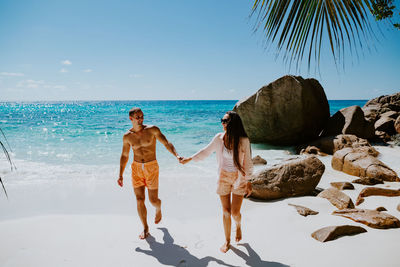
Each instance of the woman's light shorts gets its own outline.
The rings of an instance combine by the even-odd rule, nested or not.
[[[245,195],[246,191],[246,186],[247,182],[246,180],[242,178],[238,178],[238,171],[234,172],[228,172],[222,169],[220,173],[219,179],[218,181],[217,194],[223,196],[223,195],[227,195],[231,193],[238,195]]]

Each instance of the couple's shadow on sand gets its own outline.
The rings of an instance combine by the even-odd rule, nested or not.
[[[212,260],[222,266],[238,267],[234,265],[228,264],[221,260],[210,256],[199,258],[193,255],[186,249],[174,243],[174,241],[167,228],[157,228],[163,232],[163,243],[157,242],[153,236],[149,235],[146,240],[150,247],[150,250],[145,250],[138,247],[134,250],[156,258],[160,264],[171,266],[180,266],[178,267],[188,266],[192,267],[202,266],[206,267]],[[231,246],[231,250],[238,256],[245,260],[247,266],[258,267],[287,267],[289,266],[280,263],[274,262],[263,261],[260,257],[251,247],[248,243],[246,243],[237,245],[242,246],[247,249],[247,254],[239,249]]]

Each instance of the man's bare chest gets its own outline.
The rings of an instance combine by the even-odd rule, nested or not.
[[[135,133],[131,133],[130,138],[130,143],[133,149],[137,149],[142,148],[153,146],[155,142],[156,141],[154,136],[151,132],[147,131],[141,131],[143,132]]]

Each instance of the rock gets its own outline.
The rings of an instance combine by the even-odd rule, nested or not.
[[[324,164],[317,158],[313,156],[301,157],[285,161],[279,164],[273,165],[272,167],[264,169],[253,175],[251,181],[253,188],[251,196],[255,198],[266,200],[298,196],[310,195],[316,187],[320,180],[325,168]]]
[[[358,137],[368,139],[374,137],[374,132],[375,132],[373,124],[365,119],[363,110],[358,106],[352,106],[350,107],[344,108],[335,113],[328,121],[324,129],[321,134],[321,136],[329,136],[341,134],[352,134]]]
[[[375,122],[374,126],[376,131],[381,131],[386,133],[390,135],[393,135],[396,131],[394,127],[395,119],[388,117],[384,116],[386,117],[382,117]]]
[[[266,165],[267,163],[267,161],[260,156],[258,154],[257,156],[252,158],[252,161],[254,165]]]
[[[382,212],[374,210],[360,209],[346,209],[342,210],[337,210],[331,214],[341,216],[366,225],[372,228],[381,229],[396,228],[400,228],[400,221],[395,217],[389,214]]]
[[[342,236],[354,235],[362,233],[367,232],[363,227],[350,225],[343,225],[341,226],[335,226],[325,227],[318,230],[312,233],[311,236],[315,239],[321,242],[325,242],[329,241],[334,240]]]
[[[400,181],[400,180],[396,173],[382,162],[375,157],[374,149],[372,150],[368,148],[359,148],[355,149],[349,148],[345,148],[335,152],[332,159],[332,168],[339,171],[342,171],[348,174],[361,177],[371,177],[379,179],[385,181]]]
[[[399,212],[400,210],[400,204],[398,204],[397,209]]]
[[[400,189],[396,190],[392,189],[388,189],[375,187],[366,187],[368,188],[364,188],[359,194],[357,199],[356,204],[357,205],[361,204],[364,200],[365,197],[372,196],[386,196],[391,197],[400,196]]]
[[[380,116],[380,118],[384,117],[388,117],[394,119],[396,119],[399,114],[399,112],[393,111],[387,111],[389,112],[382,113]]]
[[[394,127],[397,133],[400,134],[400,115],[399,115],[396,120],[394,124]]]
[[[354,189],[354,187],[351,183],[347,182],[330,182],[331,186],[339,190],[343,190],[350,189],[350,190]]]
[[[374,178],[375,177],[362,177],[364,178],[360,178],[352,181],[352,183],[356,183],[366,185],[370,185],[383,184],[384,182],[382,180]]]
[[[381,206],[375,209],[377,211],[386,211],[388,210],[384,207]]]
[[[380,96],[376,98],[370,100],[366,103],[362,109],[363,109],[366,119],[370,121],[374,122],[381,117],[384,113],[392,111],[396,112],[400,112],[400,92],[395,94],[391,95]]]
[[[314,211],[306,207],[298,205],[291,204],[287,204],[294,207],[295,207],[298,213],[303,216],[305,217],[309,215],[317,215],[319,212]]]
[[[244,127],[252,143],[268,143],[278,145],[290,145],[299,144],[317,138],[330,115],[329,110],[329,105],[324,90],[318,81],[314,79],[304,79],[299,76],[285,76],[259,89],[256,93],[249,97],[236,103],[234,109],[240,116],[243,122]]]
[[[344,135],[340,134],[342,135],[324,137],[316,140],[310,143],[309,142],[309,146],[314,146],[318,148],[321,152],[326,153],[331,155],[335,153],[337,151],[347,147],[355,148],[362,147],[368,147],[376,151],[376,155],[378,153],[370,144],[366,139],[358,138],[357,136],[353,135]]]
[[[300,154],[311,154],[318,155],[320,151],[319,150],[317,147],[313,146],[309,146],[307,147],[300,152]]]
[[[318,197],[326,198],[328,200],[335,206],[339,209],[354,208],[354,205],[350,197],[348,196],[344,193],[335,188],[329,188],[318,194]]]

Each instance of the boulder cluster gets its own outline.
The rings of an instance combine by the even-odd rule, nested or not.
[[[254,95],[235,104],[234,110],[239,113],[252,143],[267,143],[277,145],[297,145],[300,156],[266,168],[254,174],[252,180],[253,189],[252,198],[269,200],[299,196],[317,196],[326,199],[337,208],[333,215],[341,216],[377,229],[400,228],[400,221],[395,217],[387,213],[383,206],[373,210],[355,208],[363,202],[365,197],[377,195],[391,197],[400,196],[400,190],[387,188],[367,187],[360,192],[355,203],[343,190],[354,190],[353,183],[364,185],[374,185],[389,182],[400,182],[397,173],[378,159],[379,152],[369,143],[379,141],[385,142],[400,136],[400,92],[389,96],[382,96],[368,101],[363,107],[353,106],[341,109],[332,116],[329,116],[329,105],[324,90],[316,79],[306,79],[296,76],[285,76],[258,90]],[[331,183],[332,187],[325,189],[316,188],[325,170],[325,166],[317,156],[332,155],[331,166],[335,170],[358,177],[350,182],[339,182]],[[367,232],[363,227],[347,225],[323,227],[313,233],[312,237],[322,242],[333,240],[344,235],[351,235]],[[318,214],[318,212],[299,205],[288,204],[295,207],[300,215],[305,216]],[[267,164],[258,155],[254,160],[254,164]],[[400,203],[397,208],[400,212]]]

